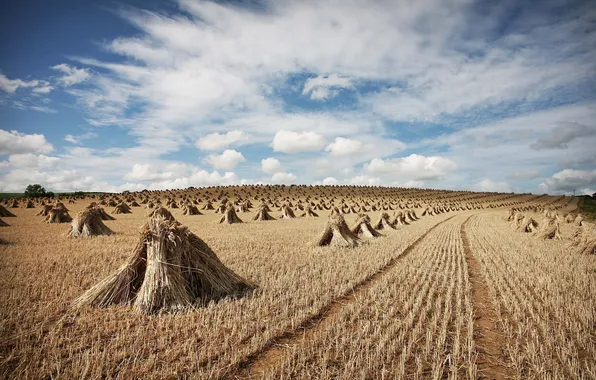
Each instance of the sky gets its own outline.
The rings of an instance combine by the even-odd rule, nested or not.
[[[33,182],[53,191],[117,191],[263,183],[278,184],[374,185],[461,190],[563,194],[591,194],[596,192],[596,7],[595,1],[347,0],[119,1],[42,0],[9,2],[0,15],[0,192],[19,192]]]

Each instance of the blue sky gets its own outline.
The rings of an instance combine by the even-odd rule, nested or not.
[[[115,191],[252,183],[357,184],[491,191],[563,194],[596,192],[596,9],[592,1],[372,1],[356,0],[219,2],[182,0],[113,2],[49,1],[11,2],[0,15],[0,191],[20,191],[29,183],[39,183],[54,191],[86,190]]]

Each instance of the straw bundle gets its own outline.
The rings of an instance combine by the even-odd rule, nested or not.
[[[596,254],[596,233],[593,232],[584,227],[579,229],[574,233],[571,244],[570,243],[569,248],[576,249],[578,253],[583,254]]]
[[[233,206],[229,206],[224,212],[224,214],[220,220],[219,223],[230,224],[239,223],[243,223],[243,222],[237,215]]]
[[[44,205],[41,210],[37,215],[38,216],[48,216],[49,212],[55,207],[51,205]]]
[[[102,221],[101,213],[100,210],[103,210],[99,207],[85,209],[78,214],[72,222],[71,226],[67,234],[68,237],[86,237],[102,235],[112,235],[113,233]]]
[[[15,215],[7,209],[4,206],[0,205],[0,217],[15,217]]]
[[[207,202],[202,208],[202,210],[214,210],[214,208],[211,202]]]
[[[304,213],[301,214],[301,217],[318,217],[318,214],[313,211],[311,207],[312,206],[306,206],[304,210]]]
[[[260,221],[277,220],[269,214],[266,205],[261,205],[258,210],[254,215],[252,220],[256,221]]]
[[[197,206],[191,204],[187,204],[183,206],[183,215],[202,215]]]
[[[383,236],[373,228],[370,223],[370,216],[366,215],[359,214],[359,218],[351,229],[351,232],[358,237],[375,238]]]
[[[538,229],[538,224],[533,218],[529,216],[525,216],[522,221],[518,228],[520,231],[529,233],[533,233],[537,231]]]
[[[556,219],[550,219],[543,224],[543,228],[541,228],[541,232],[539,233],[539,237],[543,239],[561,240],[561,235],[559,223]]]
[[[330,215],[324,231],[317,243],[318,246],[325,246],[354,247],[358,246],[359,240],[360,240],[348,227],[342,215],[338,214]]]
[[[77,308],[85,305],[101,307],[117,304],[133,304],[136,310],[142,313],[151,314],[160,311],[173,311],[202,304],[225,297],[239,295],[255,286],[244,279],[225,266],[203,240],[188,230],[188,228],[175,221],[156,214],[143,227],[139,241],[132,253],[131,257],[123,267],[90,289],[73,303]]]
[[[130,208],[126,203],[122,202],[118,204],[113,211],[114,214],[123,214],[132,213],[131,209]]]
[[[382,213],[379,217],[378,221],[375,223],[373,227],[377,230],[390,229],[395,229],[395,228],[391,223],[389,219],[389,215],[386,213]]]
[[[67,210],[63,208],[52,208],[49,212],[45,220],[46,223],[65,223],[73,221]]]
[[[288,204],[286,204],[281,207],[282,214],[281,217],[283,219],[290,219],[295,218],[295,216],[294,212]]]

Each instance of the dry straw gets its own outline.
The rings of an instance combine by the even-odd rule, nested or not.
[[[103,235],[112,235],[113,233],[102,221],[101,213],[102,209],[100,207],[86,208],[78,214],[72,222],[71,226],[67,234],[68,237],[87,237]]]
[[[338,214],[331,214],[328,220],[324,231],[317,243],[318,246],[325,246],[354,247],[358,246],[360,240],[358,236],[353,233],[348,227],[342,215]]]
[[[220,220],[219,219],[219,223],[230,224],[239,223],[243,223],[243,222],[237,215],[233,206],[231,204],[224,212],[224,214]]]
[[[250,282],[244,279],[225,266],[205,242],[171,217],[167,217],[169,212],[166,210],[155,213],[143,227],[139,241],[127,263],[116,272],[93,287],[74,302],[77,307],[87,305],[101,307],[117,304],[133,304],[136,310],[142,313],[149,314],[161,311],[172,311],[199,305],[225,297],[238,295],[255,287]]]
[[[376,238],[382,236],[382,235],[374,229],[370,223],[370,216],[363,214],[359,214],[356,222],[352,228],[351,227],[351,232],[355,235],[361,238],[363,237],[370,238]]]
[[[46,224],[47,223],[67,223],[72,221],[72,219],[68,212],[65,208],[52,208],[48,213],[45,219]]]
[[[6,208],[4,206],[0,205],[0,217],[15,217],[15,215]]]
[[[258,210],[253,217],[254,222],[255,221],[263,221],[276,220],[274,217],[269,214],[266,205],[261,205],[258,209]]]
[[[395,229],[395,228],[391,223],[389,219],[389,215],[386,213],[382,213],[379,217],[378,221],[374,224],[374,228],[377,230],[391,229]]]

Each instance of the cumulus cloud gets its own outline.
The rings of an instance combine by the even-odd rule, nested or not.
[[[223,169],[227,170],[235,168],[239,163],[246,161],[245,157],[239,152],[235,150],[230,149],[226,149],[222,154],[213,154],[206,157],[206,161],[211,164],[214,168],[219,169]]]
[[[216,133],[209,134],[204,136],[200,138],[196,141],[196,145],[199,149],[204,150],[220,150],[229,146],[236,143],[246,141],[249,139],[249,135],[245,132],[240,130],[233,130],[235,131],[230,131],[224,134]]]
[[[53,168],[57,167],[61,160],[57,157],[52,157],[41,154],[42,155],[38,155],[31,153],[27,153],[23,154],[11,154],[8,159],[11,167],[16,168]]]
[[[192,186],[196,187],[205,186],[216,186],[231,185],[240,183],[241,181],[235,173],[231,172],[226,172],[222,175],[217,171],[209,172],[205,170],[197,169],[191,175],[152,183],[148,187],[150,190],[155,190],[186,188]]]
[[[505,193],[512,192],[513,188],[509,184],[505,182],[500,182],[494,181],[488,178],[485,178],[478,182],[473,184],[472,189],[473,191],[484,192],[492,192]]]
[[[544,149],[564,149],[568,147],[568,144],[574,140],[585,137],[596,136],[596,125],[591,127],[575,122],[566,122],[557,124],[559,125],[551,131],[548,135],[539,138],[537,142],[531,145],[532,148],[537,150]]]
[[[591,187],[592,188],[596,187],[596,170],[581,170],[565,169],[554,174],[550,177],[545,179],[538,187],[538,191],[549,194],[570,194],[583,188]]]
[[[332,177],[326,177],[328,178],[324,178],[322,182],[323,185],[337,185],[339,182],[336,178]]]
[[[281,164],[279,160],[275,158],[271,157],[261,160],[261,167],[263,172],[269,174],[273,174],[281,171]]]
[[[41,134],[26,134],[15,131],[7,131],[0,129],[0,155],[26,153],[48,153],[53,151],[53,147],[50,143],[46,141],[45,136]]]
[[[334,142],[328,145],[324,150],[329,151],[332,156],[343,156],[355,154],[359,152],[364,148],[362,142],[341,137],[337,137]]]
[[[365,171],[372,174],[383,175],[388,175],[404,177],[409,177],[413,179],[426,179],[437,178],[453,172],[457,169],[456,163],[447,158],[435,156],[428,157],[416,154],[413,154],[407,157],[390,159],[384,160],[376,157],[364,166]]]
[[[312,131],[298,132],[280,130],[275,135],[272,144],[273,150],[277,152],[292,153],[321,150],[324,146],[325,142],[324,137]]]
[[[347,181],[349,183],[347,184],[356,185],[376,186],[381,184],[381,180],[379,177],[375,177],[364,175],[360,175],[362,176],[356,176]]]
[[[164,166],[152,164],[134,164],[130,172],[126,173],[123,178],[129,181],[149,181],[168,180],[189,175],[193,169],[196,170],[198,168],[182,163],[171,163]]]
[[[295,183],[297,176],[291,173],[281,172],[277,172],[272,175],[271,180],[273,183],[284,184],[291,184]]]
[[[304,95],[310,94],[310,98],[314,100],[325,100],[334,97],[339,94],[340,90],[338,89],[355,89],[349,78],[341,77],[336,74],[332,74],[327,76],[319,76],[306,80],[302,93]]]
[[[76,67],[64,63],[52,66],[51,68],[64,74],[56,80],[64,86],[67,87],[86,81],[90,76],[89,69],[80,69]]]

